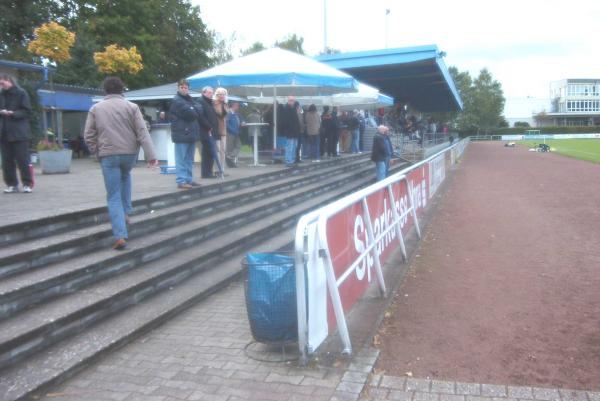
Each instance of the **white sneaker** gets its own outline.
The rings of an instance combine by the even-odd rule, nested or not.
[[[17,193],[19,192],[18,187],[14,186],[8,186],[5,190],[4,188],[4,193]]]
[[[32,193],[33,190],[32,187],[27,186],[23,186],[23,192],[26,193]]]

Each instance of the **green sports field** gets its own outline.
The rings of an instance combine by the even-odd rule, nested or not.
[[[556,139],[548,140],[548,139],[544,142],[551,147],[552,152],[558,153],[567,156],[600,164],[600,139]],[[531,140],[515,141],[518,145],[530,148],[536,146],[540,143],[544,143],[543,139],[536,141]]]

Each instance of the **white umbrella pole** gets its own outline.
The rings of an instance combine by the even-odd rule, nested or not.
[[[273,149],[277,149],[277,141],[276,143],[277,137],[277,88],[278,87],[274,86],[273,107]]]

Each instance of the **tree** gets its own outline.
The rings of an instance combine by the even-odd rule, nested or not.
[[[244,56],[258,52],[266,49],[265,45],[261,42],[256,41],[247,49],[242,51],[240,55]]]
[[[5,58],[17,61],[28,62],[30,63],[34,61],[30,53],[27,49],[27,44],[33,37],[32,27],[39,26],[52,20],[62,23],[61,16],[65,13],[68,8],[67,2],[60,2],[53,0],[20,0],[18,1],[4,1],[0,3],[0,58]]]
[[[295,52],[299,54],[304,55],[305,53],[303,49],[303,45],[304,39],[301,37],[299,37],[295,34],[288,35],[284,40],[280,41],[282,42],[276,41],[274,46],[277,47]]]
[[[224,63],[233,59],[232,50],[232,46],[236,39],[236,34],[234,31],[229,38],[223,38],[219,33],[215,31],[211,31],[211,35],[213,39],[213,47],[212,51],[210,55],[211,59],[211,64],[216,65]]]
[[[125,73],[135,75],[143,69],[142,58],[134,45],[128,49],[122,48],[114,44],[106,47],[104,52],[98,52],[94,53],[94,60],[98,67],[99,71],[106,74]]]
[[[513,126],[516,128],[518,127],[529,128],[530,126],[531,125],[527,122],[517,121],[519,122],[515,122]]]
[[[463,111],[457,114],[453,121],[459,131],[469,131],[478,133],[482,130],[486,132],[493,128],[508,125],[502,114],[505,101],[501,85],[498,81],[494,80],[490,72],[486,69],[482,69],[478,77],[474,81],[468,72],[461,72],[454,67],[450,67],[449,69],[461,98],[463,103]]]
[[[78,20],[82,21],[79,28],[88,31],[91,37],[95,38],[100,47],[115,43],[128,48],[135,45],[144,60],[144,68],[139,74],[129,77],[128,86],[132,88],[147,86],[166,82],[175,81],[210,65],[208,53],[213,47],[212,39],[200,17],[200,7],[190,5],[189,0],[147,0],[143,2],[132,0],[97,0],[79,3],[92,4],[93,8],[80,6],[77,12]]]
[[[71,58],[70,50],[75,41],[75,34],[69,31],[64,27],[53,21],[42,25],[34,30],[35,39],[29,43],[27,48],[30,52],[39,56],[44,57],[58,63],[64,62]]]
[[[471,93],[472,98],[471,113],[473,114],[475,123],[478,129],[482,129],[487,132],[489,129],[498,127],[506,123],[502,115],[505,102],[501,85],[498,81],[494,80],[490,72],[485,68],[480,71],[479,75],[475,80],[473,84],[473,89]]]

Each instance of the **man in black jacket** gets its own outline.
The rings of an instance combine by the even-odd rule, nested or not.
[[[202,112],[199,116],[200,132],[200,139],[202,149],[201,154],[202,159],[201,164],[201,176],[204,178],[214,178],[213,169],[214,160],[213,155],[216,154],[216,146],[214,136],[219,135],[218,130],[218,118],[214,108],[212,99],[214,91],[212,87],[207,86],[202,89],[202,95],[199,102],[202,107]]]
[[[29,97],[26,91],[19,87],[13,77],[7,74],[0,74],[0,145],[4,180],[7,186],[3,193],[15,193],[19,191],[16,168],[19,168],[24,193],[32,192],[33,183],[29,168],[29,141],[31,134],[29,119],[31,112],[31,106]]]
[[[373,140],[371,159],[376,165],[376,174],[377,182],[384,179],[388,176],[390,160],[393,154],[393,147],[389,135],[389,129],[386,125],[381,125],[377,128],[377,132]]]
[[[171,104],[169,112],[169,116],[171,123],[171,130],[172,140],[175,145],[176,181],[178,188],[183,189],[190,189],[201,185],[193,180],[193,166],[195,151],[195,144],[200,138],[200,132],[199,117],[202,113],[202,109],[201,105],[195,102],[189,94],[189,86],[187,81],[181,80],[178,85],[178,91]]]
[[[296,101],[294,96],[289,96],[286,105],[283,107],[281,115],[281,126],[280,131],[285,138],[286,136],[285,161],[285,165],[288,167],[293,167],[296,160],[296,148],[301,132],[301,128],[297,110],[296,109]]]

